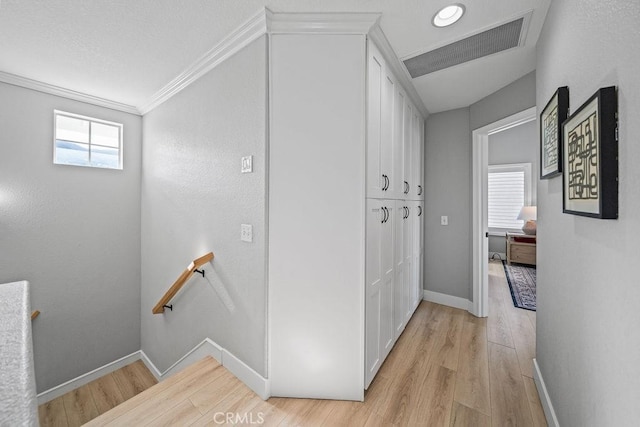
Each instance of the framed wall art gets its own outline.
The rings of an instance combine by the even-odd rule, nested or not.
[[[547,179],[559,175],[562,171],[562,123],[568,118],[569,102],[569,92],[568,87],[559,87],[540,114],[540,148],[541,152],[540,163],[540,179]]]
[[[615,86],[600,89],[562,124],[563,152],[563,212],[572,214],[604,219],[616,219],[618,215],[618,180],[617,95]]]

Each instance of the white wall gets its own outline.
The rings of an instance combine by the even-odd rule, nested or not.
[[[217,67],[175,96],[146,115],[143,120],[144,137],[142,189],[142,348],[160,370],[165,370],[207,336],[242,360],[259,373],[266,376],[266,238],[265,234],[266,188],[265,170],[267,97],[266,75],[266,37],[262,37]],[[210,250],[216,255],[212,265],[205,265],[206,279],[195,274],[173,301],[173,310],[157,315],[151,313],[152,308],[190,262]],[[240,226],[244,223],[253,225],[253,243],[240,242]],[[241,156],[253,155],[253,174],[240,174]]]
[[[41,392],[140,349],[140,203],[141,121],[140,117],[5,84],[0,82],[0,283],[27,279],[31,283],[32,307],[42,313],[33,323],[34,355],[37,389]],[[123,171],[57,165],[53,164],[53,109],[95,117],[124,124],[124,167]]]
[[[365,146],[365,37],[361,35],[286,35],[271,36],[271,121],[269,195],[269,292],[270,366],[271,388],[274,396],[362,400],[364,388],[364,334]]]
[[[537,126],[536,120],[517,126],[495,134],[489,135],[488,152],[489,165],[511,164],[518,163],[531,163],[531,199],[532,205],[536,205],[537,183],[539,179],[539,171],[538,160],[539,144]],[[501,253],[506,253],[506,238],[498,236],[489,236],[489,255],[496,252]]]
[[[640,45],[640,4],[636,1],[564,0],[552,2],[537,50],[537,103],[539,112],[559,86],[569,86],[571,111],[575,111],[600,87],[615,85],[619,87],[619,220],[599,220],[562,213],[562,177],[540,181],[538,189],[538,271],[537,358],[560,424],[564,426],[636,426],[640,415],[640,328],[638,269],[638,231],[640,227],[640,169],[637,165],[640,161],[640,57],[637,50]]]

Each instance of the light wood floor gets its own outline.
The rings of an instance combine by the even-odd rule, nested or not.
[[[153,375],[146,367],[142,361],[137,361],[59,397],[39,406],[39,418],[41,427],[52,426],[79,426],[95,418],[158,383]]]
[[[152,425],[179,425],[183,426],[226,425],[312,426],[545,426],[544,417],[532,377],[532,360],[535,352],[535,313],[514,308],[501,264],[490,263],[490,316],[486,319],[478,319],[464,311],[426,302],[422,303],[367,392],[364,403],[303,399],[272,398],[264,402],[212,358],[204,359],[181,373],[136,396],[90,422],[89,425]]]

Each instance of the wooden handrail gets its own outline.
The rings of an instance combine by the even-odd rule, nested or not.
[[[211,252],[203,256],[192,261],[186,270],[185,269],[171,287],[157,303],[152,310],[153,314],[157,314],[164,313],[165,307],[197,269],[203,265],[209,262],[214,258],[214,254]]]
[[[39,310],[36,310],[32,312],[31,316],[31,320],[33,320],[39,316],[40,312]]]

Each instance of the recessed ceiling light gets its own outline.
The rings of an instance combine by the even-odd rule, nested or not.
[[[453,24],[459,20],[463,15],[465,11],[464,5],[460,4],[453,4],[443,8],[435,14],[432,20],[433,25],[437,27],[445,27]]]

